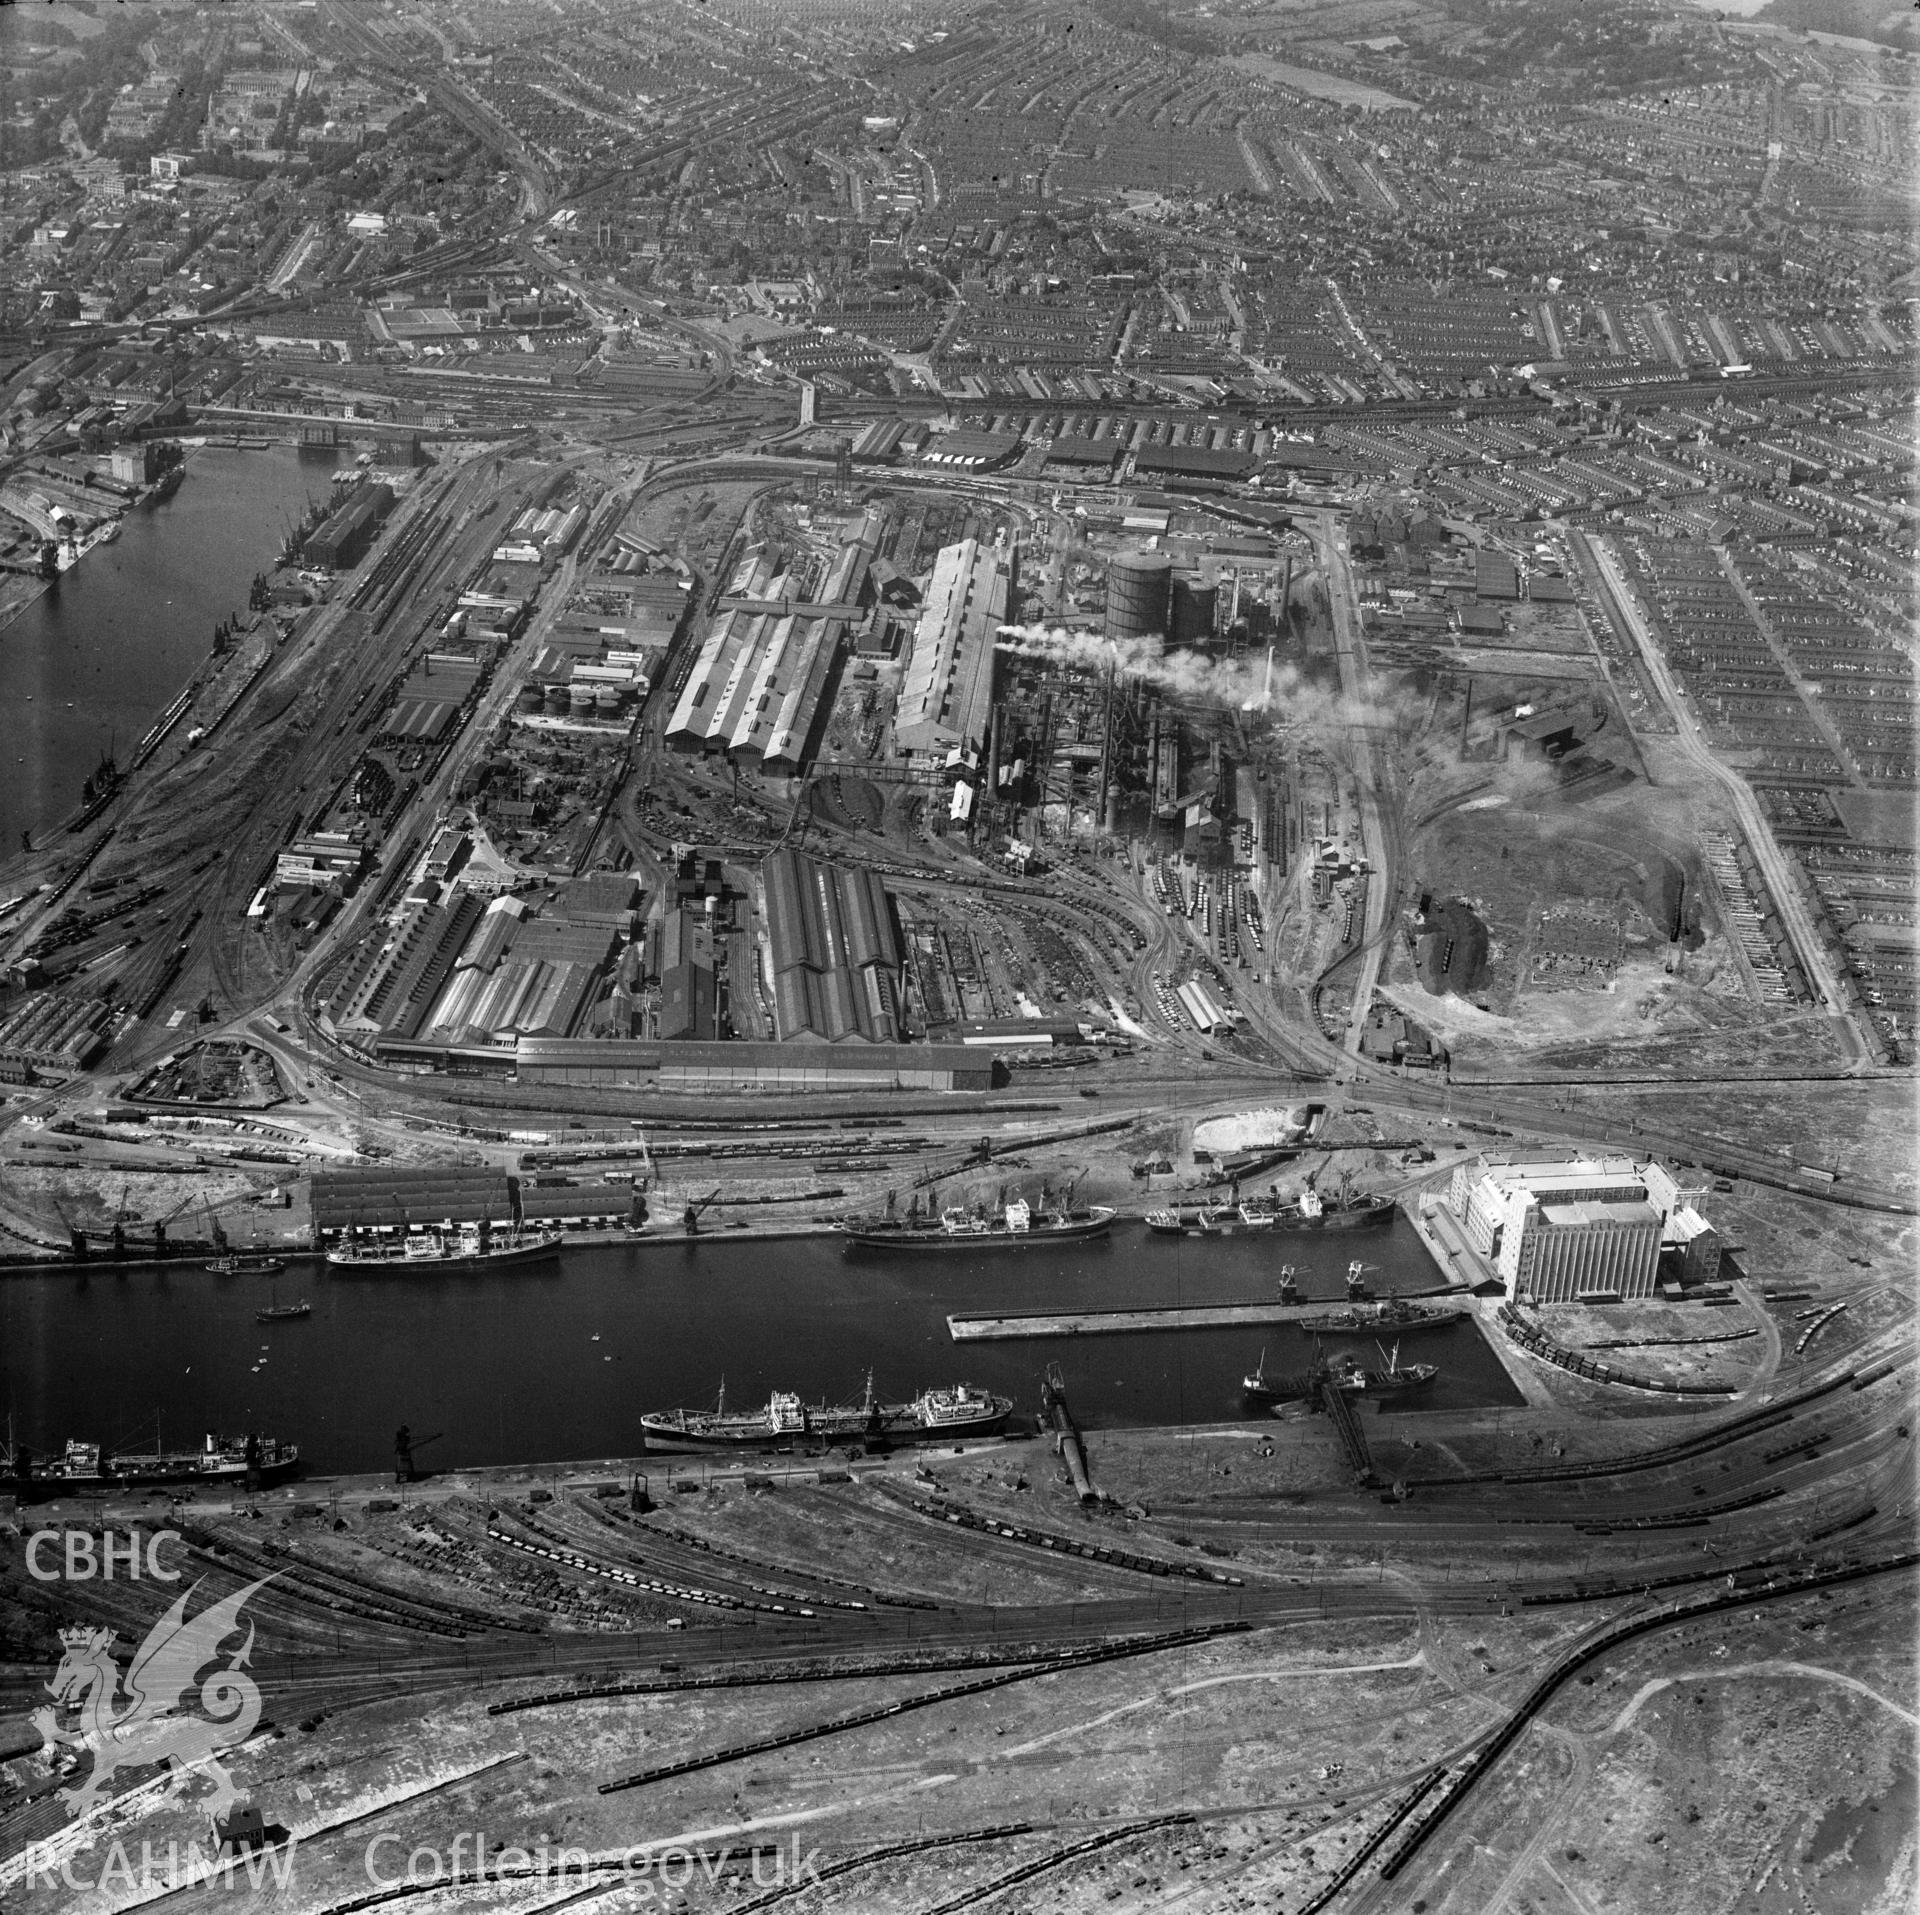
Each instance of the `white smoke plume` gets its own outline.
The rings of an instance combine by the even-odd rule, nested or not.
[[[1398,716],[1391,701],[1356,701],[1307,678],[1292,664],[1275,658],[1270,669],[1264,651],[1229,660],[1185,651],[1164,654],[1145,641],[1034,623],[999,627],[996,650],[1104,675],[1110,670],[1121,676],[1140,679],[1174,696],[1225,708],[1258,712],[1283,729],[1305,733],[1319,746],[1339,744],[1357,728],[1391,726]]]

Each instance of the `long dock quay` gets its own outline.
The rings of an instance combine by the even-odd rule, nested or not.
[[[1061,1312],[1023,1312],[988,1315],[951,1315],[946,1319],[953,1342],[1009,1340],[1292,1323],[1366,1305],[1347,1305],[1335,1298],[1289,1304],[1278,1302],[1212,1303],[1176,1306]],[[1471,1313],[1463,1307],[1432,1309],[1433,1318],[1450,1321],[1464,1318]],[[1408,1326],[1385,1320],[1378,1328],[1404,1335]],[[1408,1297],[1458,1295],[1451,1291],[1396,1293]]]

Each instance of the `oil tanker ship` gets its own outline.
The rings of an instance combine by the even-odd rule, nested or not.
[[[964,1383],[926,1390],[910,1402],[888,1404],[877,1401],[869,1378],[864,1400],[856,1405],[804,1405],[797,1392],[775,1391],[764,1407],[743,1413],[727,1410],[723,1383],[715,1410],[705,1412],[681,1410],[643,1414],[640,1425],[648,1448],[720,1449],[778,1447],[798,1441],[819,1443],[944,1441],[997,1434],[1004,1429],[1013,1408],[1011,1400]]]
[[[1040,1248],[1055,1244],[1086,1241],[1107,1235],[1116,1211],[1101,1205],[1036,1210],[1018,1196],[993,1211],[982,1207],[950,1206],[930,1215],[901,1218],[890,1216],[852,1220],[839,1226],[846,1247],[892,1251],[968,1251]]]

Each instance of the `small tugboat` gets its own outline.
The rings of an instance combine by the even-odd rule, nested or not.
[[[1264,1368],[1266,1350],[1263,1345],[1257,1367],[1242,1379],[1242,1394],[1248,1405],[1259,1410],[1268,1410],[1282,1403],[1314,1400],[1328,1375],[1325,1363],[1316,1356],[1315,1367],[1306,1373],[1288,1376],[1268,1374]]]
[[[275,1276],[285,1269],[284,1259],[267,1256],[246,1256],[229,1253],[208,1261],[204,1267],[212,1273],[228,1276]]]

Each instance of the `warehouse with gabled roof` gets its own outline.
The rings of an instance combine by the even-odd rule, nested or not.
[[[768,950],[776,1031],[779,1038],[892,1043],[901,1039],[898,998],[902,959],[889,900],[877,873],[839,865],[831,865],[785,848],[768,859],[763,869]]]

